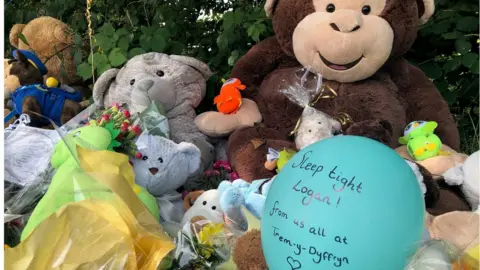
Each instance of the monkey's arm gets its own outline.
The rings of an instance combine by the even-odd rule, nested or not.
[[[277,37],[270,37],[253,46],[243,57],[241,57],[232,70],[230,77],[239,79],[248,88],[241,93],[248,97],[253,97],[258,89],[264,78],[271,72],[276,69],[281,61],[288,58],[282,49],[276,38]]]

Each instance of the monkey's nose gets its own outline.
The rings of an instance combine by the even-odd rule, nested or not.
[[[342,32],[338,26],[334,23],[330,23],[330,25],[335,31]],[[357,25],[350,30],[344,31],[345,32],[352,32],[356,31],[360,29],[360,25]]]

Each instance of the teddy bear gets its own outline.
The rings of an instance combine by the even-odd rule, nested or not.
[[[200,166],[201,158],[200,150],[193,143],[182,142],[178,144],[164,137],[151,135],[145,133],[140,135],[136,142],[137,150],[140,155],[131,159],[135,174],[135,182],[140,186],[144,188],[151,194],[155,196],[160,207],[161,221],[167,221],[180,222],[183,215],[183,209],[181,195],[176,190],[184,184],[188,177],[195,173]]]
[[[81,78],[76,75],[76,67],[73,58],[73,31],[68,25],[57,19],[47,16],[43,16],[34,19],[26,24],[15,24],[10,31],[9,38],[11,45],[17,49],[22,50],[30,50],[34,51],[45,65],[48,71],[47,77],[53,77],[57,79],[63,84],[73,86],[77,84],[82,85]],[[24,36],[28,44],[18,37],[20,33]],[[65,72],[61,71],[63,67]]]
[[[344,115],[350,120],[342,126],[343,134],[369,137],[394,148],[398,146],[398,139],[407,123],[421,118],[439,123],[437,134],[444,144],[459,150],[459,132],[446,102],[434,85],[420,69],[408,63],[403,56],[410,48],[415,40],[420,25],[428,21],[434,11],[434,0],[405,1],[397,0],[359,1],[321,0],[267,0],[265,6],[266,13],[272,20],[275,35],[262,41],[251,48],[235,65],[230,76],[241,80],[247,88],[241,94],[257,103],[264,122],[260,126],[240,128],[230,135],[227,152],[229,159],[241,178],[249,181],[270,177],[274,174],[264,169],[262,161],[267,149],[295,148],[288,135],[294,128],[304,109],[291,102],[280,90],[296,83],[296,70],[308,66],[313,73],[306,78],[306,86],[316,82],[310,78],[319,72],[322,76],[324,85],[336,92],[336,96],[317,100],[314,107],[332,117]],[[257,138],[267,142],[259,148],[250,141]]]
[[[11,100],[12,108],[7,108],[12,111],[4,118],[5,124],[11,121],[14,117],[24,113],[28,114],[32,121],[29,125],[39,127],[47,127],[51,125],[49,119],[59,126],[63,125],[83,110],[81,103],[83,97],[82,93],[70,88],[49,87],[43,84],[43,78],[48,72],[46,67],[34,52],[24,50],[13,50],[14,59],[4,60],[4,65],[6,66],[4,75],[5,79],[4,84],[4,98],[8,96]]]
[[[110,69],[104,72],[95,83],[93,91],[93,99],[96,105],[102,107],[108,107],[115,103],[127,104],[132,114],[144,111],[153,101],[161,105],[166,113],[168,119],[171,138],[175,143],[188,142],[197,144],[202,151],[202,157],[208,157],[214,150],[206,135],[202,134],[194,124],[194,120],[196,116],[195,109],[200,103],[205,95],[207,79],[211,76],[211,71],[205,63],[190,57],[157,53],[153,52],[135,56],[131,59],[120,69]],[[202,160],[201,168],[206,169],[212,160]]]

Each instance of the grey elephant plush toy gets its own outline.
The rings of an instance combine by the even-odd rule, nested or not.
[[[182,142],[178,144],[164,137],[145,134],[143,134],[136,140],[137,149],[141,154],[141,158],[131,158],[135,174],[135,182],[149,191],[152,195],[156,197],[160,207],[160,215],[164,221],[179,221],[183,215],[183,201],[180,194],[175,190],[185,183],[187,179],[195,173],[199,169],[201,161],[201,154],[199,148],[191,143]]]
[[[131,113],[138,113],[144,110],[154,101],[162,105],[166,112],[169,124],[170,137],[175,143],[186,142],[194,143],[202,151],[202,169],[208,167],[213,160],[214,148],[207,137],[198,130],[194,122],[196,116],[195,109],[205,96],[206,88],[206,82],[211,75],[211,71],[205,63],[190,57],[157,53],[148,53],[133,57],[120,69],[110,69],[103,73],[95,83],[93,91],[93,98],[96,105],[102,107],[107,107],[117,103],[124,103],[129,106]]]

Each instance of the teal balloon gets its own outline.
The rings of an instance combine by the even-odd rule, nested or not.
[[[357,270],[403,270],[421,242],[424,231],[425,209],[423,194],[414,173],[405,160],[390,148],[374,140],[355,136],[337,136],[317,142],[305,148],[294,156],[283,168],[273,182],[266,200],[261,227],[261,237],[263,250],[269,269],[280,270],[328,270],[332,269]]]

